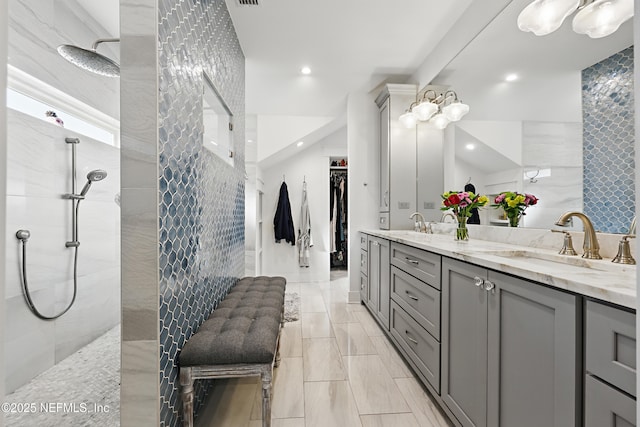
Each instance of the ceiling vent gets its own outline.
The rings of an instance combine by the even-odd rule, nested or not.
[[[238,5],[241,6],[258,6],[260,5],[259,0],[236,0]]]

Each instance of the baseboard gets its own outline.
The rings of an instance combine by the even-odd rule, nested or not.
[[[360,298],[360,291],[349,291],[348,298],[348,303],[360,303],[361,299]]]

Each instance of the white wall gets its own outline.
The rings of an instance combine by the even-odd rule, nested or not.
[[[265,115],[261,115],[257,117],[257,127],[259,130],[259,142],[257,152],[257,160],[261,161],[291,144],[296,143],[301,139],[336,119],[332,117],[298,116]]]
[[[0,185],[7,194],[1,202],[7,204],[7,215],[0,220],[5,236],[3,248],[6,252],[3,276],[6,331],[4,339],[5,390],[11,392],[120,322],[119,209],[113,198],[119,190],[119,150],[44,121],[9,110],[7,124],[7,157],[7,182],[0,178]],[[108,36],[105,30],[81,8],[75,0],[46,0],[35,3],[27,0],[9,0],[8,5],[8,26],[8,60],[9,64],[76,98],[116,118],[119,114],[119,81],[95,75],[79,69],[60,57],[56,51],[57,45],[67,43],[88,46],[97,38]],[[71,201],[61,199],[62,194],[70,192],[70,146],[64,142],[65,137],[77,137],[82,141],[78,146],[78,186],[84,185],[86,173],[92,169],[106,169],[109,175],[105,180],[94,184],[80,207],[78,273],[79,287],[76,302],[69,312],[56,321],[50,322],[39,320],[27,309],[20,285],[18,255],[19,246],[15,235],[16,229],[31,229],[32,236],[28,244],[28,277],[36,306],[48,316],[64,308],[72,296],[72,250],[65,248],[65,242],[71,239]],[[107,47],[117,57],[117,48]],[[0,166],[5,164],[0,153]]]
[[[375,103],[376,92],[372,94],[363,90],[350,93],[347,100],[347,129],[349,168],[348,203],[349,207],[348,220],[351,239],[349,245],[349,275],[350,285],[349,302],[359,302],[360,282],[360,241],[356,233],[361,230],[372,229],[378,229],[379,187],[379,145],[377,141],[376,125],[377,107]]]
[[[347,157],[347,129],[343,128],[307,148],[301,147],[300,153],[290,157],[281,163],[263,170],[261,175],[264,182],[263,221],[263,275],[284,275],[289,282],[314,281],[329,281],[329,252],[330,248],[329,205],[329,157],[334,156]],[[311,233],[314,245],[310,251],[310,265],[307,269],[299,267],[297,248],[283,241],[275,244],[273,221],[276,210],[283,175],[285,176],[296,234],[298,235],[303,180],[306,179],[311,222]],[[354,231],[350,229],[349,240],[354,241]]]

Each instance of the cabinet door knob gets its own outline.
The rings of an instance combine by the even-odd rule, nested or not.
[[[419,300],[418,297],[417,297],[413,295],[407,290],[405,290],[405,292],[410,299],[417,301]]]
[[[485,285],[485,290],[487,291],[491,291],[491,293],[495,293],[495,284],[492,282],[488,280],[486,280],[484,281]]]
[[[474,284],[479,287],[484,289],[485,280],[482,278],[478,276],[475,276],[474,279]]]
[[[378,241],[374,241],[371,243],[375,246],[379,246],[379,242]]]
[[[418,265],[419,263],[419,261],[411,259],[412,258],[406,257],[405,256],[405,260],[410,263],[414,265]]]
[[[410,335],[409,331],[405,330],[405,333],[408,340],[416,345],[418,345],[418,341],[412,338]]]

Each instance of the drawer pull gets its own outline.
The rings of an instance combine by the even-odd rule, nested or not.
[[[417,340],[413,339],[410,335],[409,331],[405,330],[405,334],[406,334],[408,340],[414,344],[417,345],[419,344]]]
[[[374,241],[371,243],[375,246],[379,246],[379,242],[378,241]]]
[[[485,283],[484,279],[478,276],[475,276],[474,279],[474,283],[476,286],[481,288],[484,289],[484,283]]]
[[[419,261],[411,259],[412,258],[406,257],[405,256],[405,260],[410,263],[414,265],[418,265],[419,263]]]
[[[406,293],[409,298],[413,300],[418,301],[419,299],[415,296],[411,294],[408,290],[405,290]]]

